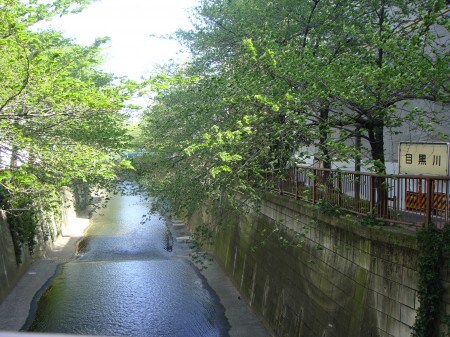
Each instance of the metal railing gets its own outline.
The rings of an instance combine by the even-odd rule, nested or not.
[[[427,227],[432,224],[440,228],[449,221],[450,177],[446,176],[398,175],[379,175],[371,173],[347,171],[300,166],[295,166],[282,174],[268,173],[266,178],[273,182],[273,186],[282,194],[316,204],[320,203],[348,211],[359,215],[370,216],[388,223],[411,225],[423,225]]]

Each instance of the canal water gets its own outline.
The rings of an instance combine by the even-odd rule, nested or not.
[[[26,330],[40,332],[53,332],[92,335],[123,336],[160,336],[183,337],[196,336],[216,337],[228,336],[229,325],[218,298],[194,265],[184,256],[177,256],[171,246],[173,242],[167,222],[156,214],[147,219],[148,202],[143,201],[140,196],[123,195],[113,196],[106,208],[93,215],[87,235],[80,244],[77,259],[62,266],[37,302],[33,315],[28,321]]]

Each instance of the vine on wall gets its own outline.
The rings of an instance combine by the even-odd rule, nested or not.
[[[76,213],[79,214],[88,207],[92,203],[92,199],[90,195],[90,188],[89,184],[81,181],[78,181],[71,185],[72,192],[73,190],[74,199],[73,201]]]
[[[418,297],[420,305],[417,311],[416,318],[412,334],[413,337],[437,337],[439,332],[439,325],[441,306],[441,301],[444,290],[442,284],[440,271],[444,261],[444,254],[450,250],[450,225],[445,225],[443,230],[438,230],[432,226],[432,227],[420,230],[418,234],[419,252],[418,264],[419,282]]]
[[[16,260],[18,264],[22,263],[22,258],[25,251],[32,255],[35,251],[38,242],[46,242],[50,240],[54,240],[56,235],[54,225],[61,223],[62,217],[61,212],[62,202],[59,193],[48,191],[44,196],[33,195],[22,195],[6,198],[7,218],[14,246]]]
[[[8,217],[8,221],[13,242],[16,260],[19,265],[22,261],[22,254],[24,246],[26,246],[30,254],[32,254],[37,243],[36,239],[36,212],[32,209],[24,209],[22,210],[12,211]]]

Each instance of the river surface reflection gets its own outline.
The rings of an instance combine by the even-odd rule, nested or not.
[[[198,270],[184,257],[175,255],[168,246],[169,234],[164,220],[155,215],[141,225],[141,219],[147,212],[148,203],[144,202],[137,196],[118,195],[112,198],[106,209],[101,210],[102,215],[94,214],[79,258],[63,266],[48,288],[39,299],[35,316],[28,331],[53,332],[95,335],[124,336],[209,336],[228,336],[229,325],[224,314],[224,310],[217,297]]]

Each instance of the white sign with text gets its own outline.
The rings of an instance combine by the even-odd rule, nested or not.
[[[449,143],[425,143],[401,142],[399,145],[399,174],[425,175],[449,175]]]

